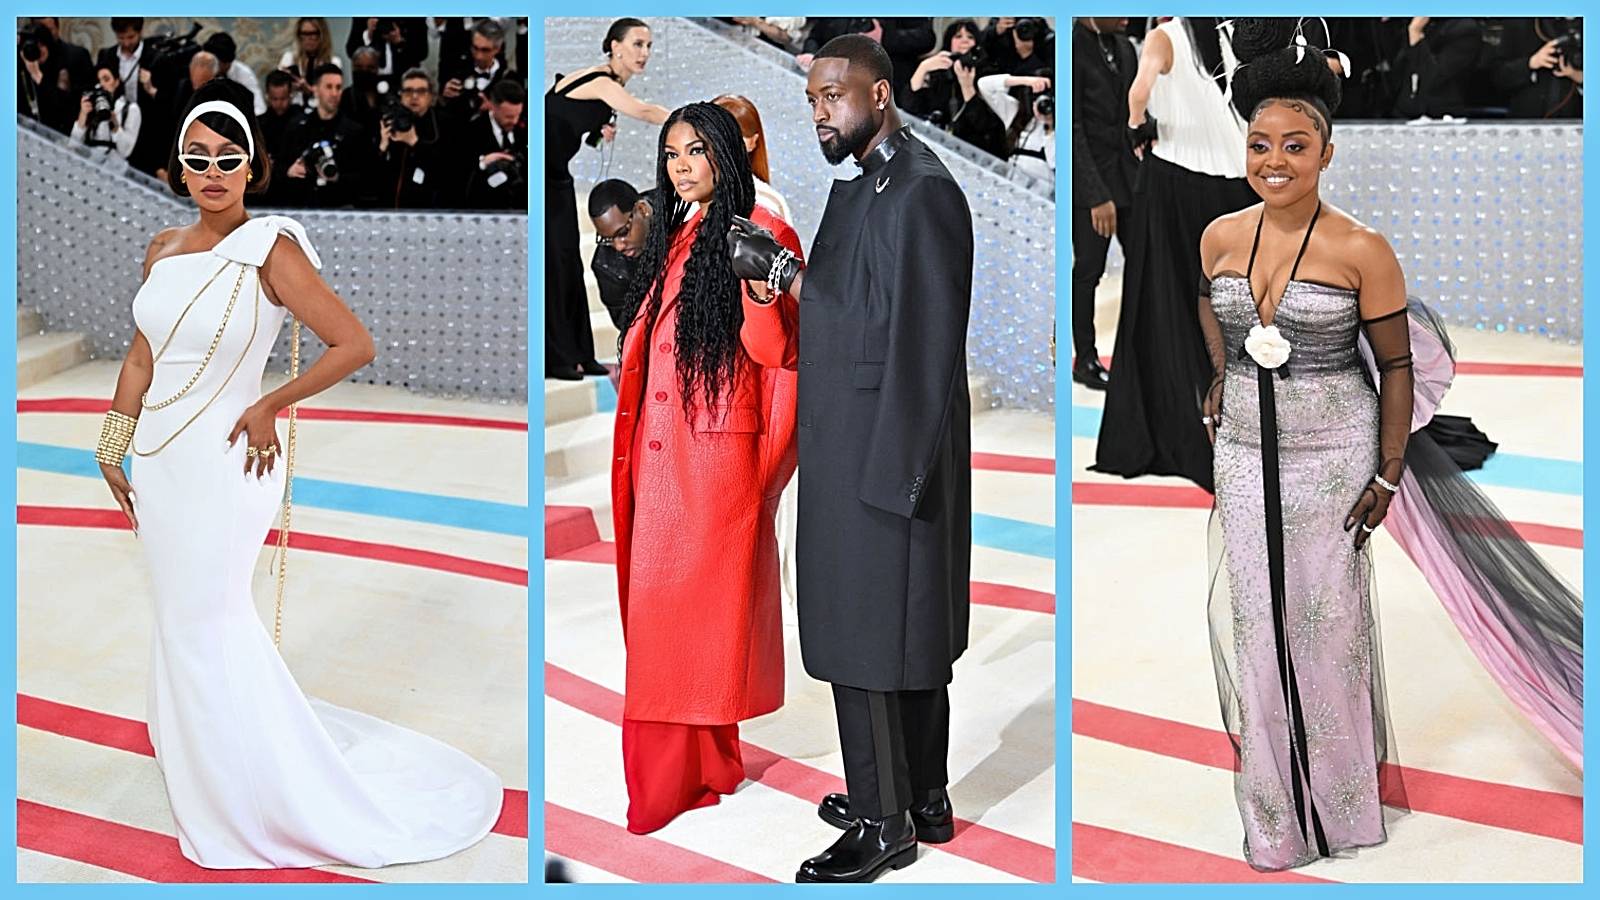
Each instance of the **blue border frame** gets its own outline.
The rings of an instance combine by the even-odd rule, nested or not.
[[[387,887],[420,896],[490,896],[539,890],[543,841],[542,777],[543,773],[543,666],[530,663],[528,684],[530,731],[530,885],[392,885]],[[1165,886],[1070,886],[1070,824],[1071,706],[1059,703],[1056,724],[1058,772],[1057,819],[1057,884],[1011,888],[1006,893],[1040,894],[1084,890],[1114,891],[1127,896],[1167,896]],[[1071,686],[1069,628],[1071,568],[1071,431],[1057,427],[1057,596],[1069,598],[1057,608],[1057,681]],[[862,4],[845,0],[666,2],[653,0],[606,8],[607,16],[714,15],[761,13],[860,14]],[[1281,5],[1256,1],[1221,4],[1196,2],[1087,4],[1025,2],[1014,13],[1056,16],[1058,34],[1069,35],[1071,13],[1112,12],[1119,15],[1215,14],[1222,5],[1231,14],[1282,15]],[[530,345],[529,388],[529,509],[543,502],[542,345]],[[530,660],[536,648],[543,659],[543,580],[532,575],[544,565],[543,529],[530,520],[528,529],[530,569]],[[497,1],[473,4],[475,12],[530,16],[529,59],[543,60],[543,15],[558,11],[553,3],[509,3]],[[7,227],[0,229],[0,249],[16,263],[15,145],[0,154],[0,191],[4,196]],[[0,620],[0,635],[10,686],[3,701],[15,729],[15,578],[0,587],[12,613]],[[881,1],[870,5],[873,13],[971,15],[980,3]],[[389,13],[426,15],[439,10],[420,0],[360,4],[319,4],[318,15],[365,14],[377,5]],[[543,246],[539,220],[530,214],[528,268],[531,316],[541,309]],[[15,478],[0,478],[0,508],[11,508],[0,527],[0,555],[16,566]],[[1508,4],[1461,0],[1449,4],[1433,1],[1408,3],[1410,14],[1506,14]],[[682,896],[755,890],[747,886],[592,886],[581,889],[603,895],[635,890]],[[132,4],[61,2],[43,10],[36,1],[13,14],[105,15],[126,13]],[[0,315],[0,354],[9,357],[0,367],[0,396],[15,396],[15,318]],[[1062,311],[1070,274],[1069,220],[1064,207],[1057,205],[1057,309]],[[31,894],[93,891],[95,896],[119,896],[145,890],[183,890],[176,887],[25,885],[0,890]],[[958,885],[880,885],[872,889],[892,895],[948,895],[990,889]],[[1507,889],[1497,885],[1419,885],[1405,889],[1437,896],[1482,896]],[[15,469],[16,421],[13,415],[0,418],[0,468]],[[1348,0],[1337,5],[1342,15],[1380,15],[1394,11],[1389,4],[1365,0]],[[1596,180],[1591,149],[1585,146],[1585,211],[1595,210]],[[0,776],[15,797],[15,736],[0,749],[5,764]],[[246,4],[256,16],[293,16],[308,10],[274,3]],[[1224,897],[1239,889],[1231,885],[1192,885],[1182,888],[1187,895]],[[1537,11],[1544,14],[1583,15],[1583,4],[1566,0]],[[1582,885],[1534,886],[1541,896],[1580,896]],[[1058,40],[1058,74],[1070,87],[1069,43]],[[1585,286],[1585,331],[1592,332],[1600,319],[1594,311],[1594,293]],[[272,893],[311,889],[303,886],[241,885],[230,889]],[[1366,895],[1397,895],[1398,886],[1362,885],[1345,888]],[[1070,408],[1071,381],[1057,378],[1057,409]],[[0,91],[6,122],[15,121],[15,93]],[[0,885],[15,882],[15,854],[7,852]],[[529,209],[542,209],[542,180],[533,179]],[[14,847],[15,817],[5,816],[0,828]],[[1586,376],[1583,409],[1591,424],[1595,418]],[[1252,887],[1254,893],[1297,890],[1295,885]],[[139,12],[186,14],[167,3]],[[17,78],[15,54],[5,65],[8,86]],[[1600,249],[1593,231],[1585,235],[1585,253]],[[1586,495],[1596,491],[1589,468],[1583,474]],[[1592,531],[1597,520],[1586,505],[1583,526]],[[1063,168],[1070,167],[1070,141],[1062,145]],[[7,292],[15,304],[16,280],[8,279]],[[1589,593],[1594,579],[1585,571],[1584,590]],[[1585,812],[1586,831],[1592,832],[1592,817]],[[1586,869],[1592,865],[1591,853],[1585,848]],[[542,166],[543,141],[535,146]]]

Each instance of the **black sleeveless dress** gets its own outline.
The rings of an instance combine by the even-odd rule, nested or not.
[[[568,97],[571,91],[600,77],[614,77],[603,71],[582,76],[557,91],[563,76],[559,74],[545,97],[546,170],[545,177],[545,375],[576,373],[580,365],[594,366],[596,355],[579,245],[579,228],[575,184],[567,166],[583,145],[583,137],[599,129],[610,120],[613,112],[608,104],[599,99],[575,100]]]

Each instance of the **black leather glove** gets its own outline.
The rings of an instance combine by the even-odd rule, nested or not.
[[[1145,120],[1139,127],[1125,129],[1130,149],[1148,148],[1149,144],[1158,138],[1158,123],[1156,118],[1147,112]]]
[[[749,281],[767,282],[774,261],[784,249],[770,232],[745,218],[734,216],[727,238],[734,274],[741,279]],[[803,268],[797,257],[790,257],[781,269],[778,281],[779,290],[787,291],[797,275]]]

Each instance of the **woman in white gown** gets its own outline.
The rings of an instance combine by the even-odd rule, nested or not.
[[[288,671],[251,600],[252,573],[275,515],[284,505],[286,470],[276,425],[277,413],[345,379],[374,357],[372,337],[319,276],[320,260],[301,225],[285,216],[248,217],[243,199],[264,187],[270,170],[248,92],[221,78],[195,92],[167,167],[173,191],[196,201],[198,221],[158,233],[144,257],[145,280],[132,305],[137,328],[96,453],[107,482],[144,546],[154,589],[154,621],[148,701],[149,736],[166,783],[183,856],[206,868],[257,869],[341,864],[368,867],[441,858],[474,844],[487,834],[499,816],[503,790],[496,774],[444,743],[368,716],[305,697]],[[294,315],[328,345],[325,353],[302,373],[263,397],[262,373],[286,315]],[[131,441],[131,480],[121,469]]]

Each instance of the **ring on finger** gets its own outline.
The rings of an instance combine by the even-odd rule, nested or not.
[[[1369,534],[1374,533],[1375,527],[1369,525],[1363,522],[1360,526],[1363,531]]]
[[[249,446],[246,451],[246,456],[252,458],[256,457],[260,454],[260,450],[257,447]]]

